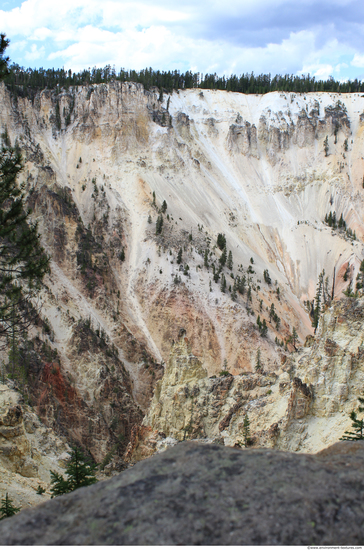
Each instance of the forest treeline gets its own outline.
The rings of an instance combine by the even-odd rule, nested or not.
[[[63,88],[67,89],[72,86],[106,83],[112,80],[141,83],[147,91],[154,86],[169,93],[176,89],[187,89],[194,88],[223,90],[249,94],[263,94],[275,91],[303,93],[312,92],[338,92],[342,93],[355,92],[364,92],[364,82],[356,79],[352,81],[339,82],[330,77],[326,80],[317,80],[309,75],[296,76],[292,75],[277,75],[273,77],[269,74],[263,74],[245,73],[240,76],[234,75],[227,77],[214,74],[208,74],[174,71],[156,71],[150,68],[139,71],[121,69],[118,74],[113,66],[108,65],[103,68],[96,68],[75,72],[59,69],[26,69],[16,64],[13,64],[4,80],[8,88],[17,95],[24,97],[34,96],[37,91],[44,89]]]

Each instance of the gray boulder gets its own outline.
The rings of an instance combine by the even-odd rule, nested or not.
[[[239,449],[185,442],[139,463],[134,467],[108,480],[52,500],[0,522],[0,540],[3,545],[301,545],[361,545],[364,540],[364,442],[340,442],[316,455],[295,454],[265,449]]]

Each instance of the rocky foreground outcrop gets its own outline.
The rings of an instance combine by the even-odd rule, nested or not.
[[[24,399],[20,392],[15,390],[12,383],[7,380],[7,384],[0,384],[0,499],[4,498],[7,492],[13,502],[14,506],[25,508],[41,503],[50,498],[49,486],[50,482],[50,469],[63,475],[70,449],[64,437],[58,437],[53,430],[42,423],[30,406],[26,404]],[[39,485],[45,490],[44,494],[37,494]]]
[[[340,442],[316,455],[301,455],[264,449],[244,450],[184,442],[167,451],[139,463],[134,467],[109,480],[56,499],[0,522],[0,538],[2,544],[53,545],[194,545],[359,545],[364,539],[364,529],[362,518],[364,483],[364,444],[360,442]]]

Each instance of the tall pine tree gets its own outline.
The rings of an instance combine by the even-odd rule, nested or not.
[[[320,273],[319,277],[316,291],[315,302],[315,308],[314,306],[312,325],[314,328],[314,332],[315,334],[319,323],[319,322],[321,311],[321,305],[323,288],[325,271],[324,270]]]
[[[261,355],[261,351],[260,347],[259,347],[256,354],[256,361],[255,368],[256,372],[261,372],[262,370]]]
[[[17,178],[22,168],[22,161],[18,146],[12,147],[6,130],[2,135],[0,141],[0,340],[4,338],[15,331],[20,332],[32,322],[35,310],[33,300],[39,291],[42,280],[49,271],[49,259],[41,245],[37,225],[30,221],[30,212],[25,209],[22,189],[17,182]],[[4,35],[0,35],[0,79],[6,74],[8,59],[3,56],[8,43]]]
[[[9,74],[8,64],[9,62],[9,57],[5,57],[4,54],[7,47],[9,43],[9,40],[7,39],[5,34],[1,33],[0,36],[0,80],[1,80],[6,76]]]
[[[157,219],[156,224],[156,234],[160,234],[162,232],[163,224],[163,216],[160,214]]]
[[[226,263],[227,257],[227,252],[226,245],[223,249],[222,253],[220,257],[219,262],[222,268],[223,267],[224,267]]]

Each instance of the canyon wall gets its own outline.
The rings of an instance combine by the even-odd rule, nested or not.
[[[321,347],[326,345],[338,365],[342,363],[340,343],[329,334],[297,357],[290,354],[312,336],[312,306],[319,274],[325,269],[328,311],[336,311],[349,284],[354,288],[363,256],[364,99],[361,95],[272,93],[263,96],[204,90],[181,90],[161,96],[158,89],[147,91],[139,84],[114,82],[105,84],[58,90],[44,90],[31,97],[16,97],[0,84],[0,126],[22,150],[24,166],[20,179],[33,219],[37,221],[45,248],[52,257],[52,269],[41,295],[43,306],[39,322],[19,346],[26,361],[26,392],[41,421],[71,442],[77,442],[99,462],[107,461],[114,469],[123,469],[125,454],[134,446],[139,430],[159,432],[176,440],[190,427],[189,436],[221,438],[228,444],[239,443],[241,421],[248,410],[257,443],[286,449],[314,451],[332,442],[347,423],[347,413],[361,384],[346,393],[350,360],[345,350],[346,373],[327,367]],[[185,355],[196,380],[186,393],[178,389],[178,407],[173,409],[174,390],[170,381],[171,362],[162,381],[172,345],[175,354]],[[330,227],[324,221],[331,211],[345,220],[346,228]],[[189,351],[179,351],[179,329],[185,328]],[[227,261],[217,243],[218,233],[225,236]],[[254,372],[259,348],[264,372]],[[199,420],[195,410],[206,410],[206,423]],[[316,421],[302,421],[317,407]],[[327,418],[334,415],[336,429],[331,432]],[[160,232],[156,232],[158,218],[164,222]],[[164,394],[160,410],[155,400]],[[299,339],[292,343],[293,326]]]
[[[358,396],[363,396],[364,380],[363,360],[364,330],[364,300],[348,299],[335,303],[323,313],[319,331],[315,339],[309,340],[307,346],[293,353],[272,371],[266,370],[264,358],[256,372],[237,375],[223,374],[209,377],[201,362],[191,353],[191,347],[183,329],[173,346],[163,379],[157,383],[150,409],[129,447],[128,452],[129,459],[137,461],[186,439],[237,447],[265,447],[297,452],[318,452],[338,441],[346,430],[351,431],[350,412],[359,408]],[[245,434],[246,418],[249,422],[249,434],[246,439]]]

